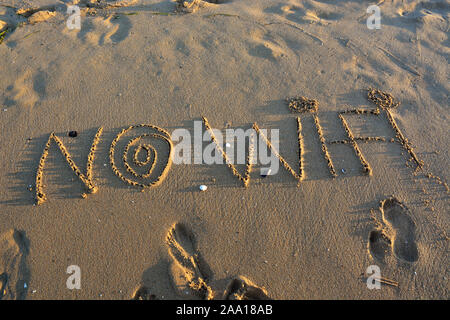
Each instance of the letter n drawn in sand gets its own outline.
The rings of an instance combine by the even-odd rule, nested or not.
[[[73,160],[70,154],[59,137],[56,136],[54,132],[51,133],[42,153],[36,175],[36,199],[38,206],[47,200],[46,194],[43,189],[43,179],[45,163],[49,153],[49,151],[52,141],[54,141],[63,155],[70,167],[83,183],[89,193],[97,193],[97,187],[93,183],[92,168],[96,149],[103,131],[103,127],[100,127],[97,132],[94,138],[87,161],[87,167],[86,174],[83,174]],[[87,196],[83,193],[83,197]]]

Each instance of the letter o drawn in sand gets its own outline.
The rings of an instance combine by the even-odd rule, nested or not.
[[[131,126],[122,130],[113,140],[109,151],[110,163],[114,173],[122,180],[129,185],[145,188],[157,186],[165,179],[172,163],[173,146],[170,135],[167,131],[156,126],[145,124]],[[116,149],[123,150],[121,158],[121,162],[120,169],[116,157],[120,153],[116,153]],[[162,156],[156,151],[163,149]],[[135,135],[131,136],[131,131],[136,131]],[[127,142],[121,141],[128,139]]]

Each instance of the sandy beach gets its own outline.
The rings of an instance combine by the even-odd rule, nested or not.
[[[450,200],[449,195],[449,35],[450,1],[388,0],[383,1],[277,0],[179,1],[169,0],[0,0],[0,299],[160,299],[449,299]],[[262,175],[263,163],[227,163],[229,154],[219,139],[229,129],[252,129],[264,147],[277,132],[280,141],[270,149],[279,170]],[[174,138],[178,132],[189,133],[193,145],[198,132],[213,139],[199,144],[212,147],[218,163],[195,162],[195,148],[182,164],[176,159],[180,141]],[[379,28],[368,28],[368,6],[377,5],[381,14]],[[367,282],[374,265],[378,267],[380,288],[370,289]],[[252,151],[250,138],[245,146],[246,156]]]

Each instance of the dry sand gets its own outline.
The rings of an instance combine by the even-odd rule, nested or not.
[[[0,297],[8,299],[253,298],[292,299],[449,299],[449,194],[447,185],[449,162],[449,1],[381,1],[381,30],[369,30],[366,25],[368,1],[232,0],[181,6],[173,1],[65,1],[82,7],[81,30],[68,30],[65,2],[54,0],[0,0],[0,20],[9,25],[0,48],[0,119],[2,139],[0,146]],[[250,128],[255,121],[260,128],[280,129],[280,153],[293,170],[298,173],[298,137],[296,117],[300,116],[304,175],[300,183],[282,166],[278,174],[261,180],[258,169],[251,172],[247,189],[226,165],[172,165],[162,176],[159,186],[142,191],[119,179],[111,167],[108,153],[113,139],[124,128],[145,122],[171,132],[178,127],[193,131],[193,122],[205,116],[213,128]],[[395,108],[380,108],[380,114],[339,113],[351,109],[373,110],[376,106],[366,98],[369,86],[391,93],[401,104]],[[319,101],[318,113],[290,113],[286,97],[303,96]],[[41,179],[46,201],[36,206],[36,177],[45,145],[53,131],[60,140],[52,138]],[[369,265],[379,265],[384,282],[380,290],[368,290],[364,274]],[[67,290],[68,265],[81,267],[81,290]],[[83,179],[76,177],[54,142],[59,140],[69,152]],[[91,166],[85,164],[95,135],[101,126],[102,130]],[[321,148],[326,147],[337,177],[333,178]],[[364,143],[356,138],[369,136],[386,139]],[[71,129],[78,132],[76,139],[66,136]],[[314,121],[321,124],[322,144]],[[167,155],[160,151],[157,158],[167,162]],[[198,190],[200,183],[209,186],[205,193]],[[372,171],[370,176],[363,172],[364,164]],[[423,164],[420,170],[411,153]],[[245,165],[235,167],[243,175]]]

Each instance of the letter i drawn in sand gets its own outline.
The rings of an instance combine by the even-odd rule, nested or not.
[[[338,177],[330,154],[329,153],[321,124],[318,116],[318,112],[319,102],[314,99],[310,99],[303,96],[295,97],[286,99],[289,109],[294,113],[299,113],[308,112],[312,113],[316,130],[321,144],[321,148],[325,159],[327,163],[329,171],[332,177]],[[301,181],[304,178],[303,165],[303,138],[301,134],[301,124],[299,116],[297,119],[298,137],[299,147],[300,169],[300,176],[299,177]]]

